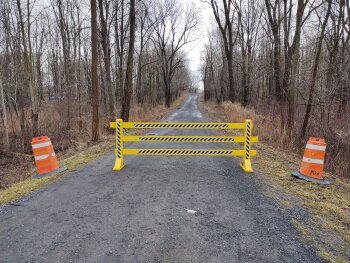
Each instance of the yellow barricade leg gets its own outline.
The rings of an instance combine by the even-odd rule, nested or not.
[[[245,140],[244,144],[245,154],[243,157],[243,160],[241,164],[242,169],[246,172],[250,173],[254,172],[253,171],[251,164],[250,155],[251,143],[251,139],[252,121],[250,120],[246,120],[245,123],[245,133],[244,131]]]
[[[117,119],[116,122],[116,150],[115,148],[116,159],[115,164],[113,170],[117,171],[122,169],[124,166],[124,161],[122,151],[123,153],[123,144],[122,140],[123,134],[123,130],[122,126],[123,120],[121,119]]]

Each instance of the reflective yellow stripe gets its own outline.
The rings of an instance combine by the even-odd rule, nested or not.
[[[246,124],[242,123],[211,123],[195,122],[191,123],[187,122],[123,122],[122,127],[122,128],[135,129],[157,128],[176,129],[244,129]],[[111,129],[116,127],[115,122],[111,122],[110,125]]]
[[[144,136],[123,136],[122,141],[127,142],[221,142],[225,143],[234,142],[240,143],[245,142],[245,137],[243,136],[151,136],[148,135]],[[255,136],[250,138],[250,142],[258,142],[258,138],[259,137]]]
[[[147,149],[123,149],[123,154],[126,155],[150,155],[175,156],[230,156],[244,156],[245,152],[245,150],[218,149],[149,149],[145,148]],[[256,156],[256,150],[251,150],[250,152],[250,156]]]

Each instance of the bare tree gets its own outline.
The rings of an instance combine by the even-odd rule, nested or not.
[[[26,77],[26,83],[28,87],[31,101],[32,123],[32,127],[33,135],[36,136],[38,135],[38,124],[39,112],[38,93],[37,88],[34,84],[33,72],[32,63],[31,34],[30,8],[29,0],[27,0],[27,35],[25,32],[25,26],[22,12],[21,1],[17,0],[17,6],[19,14],[21,33],[22,44],[23,46],[24,65]]]
[[[185,55],[181,52],[184,46],[197,40],[195,33],[198,20],[193,5],[183,10],[177,1],[165,0],[158,3],[152,16],[152,20],[154,23],[154,33],[151,39],[161,64],[162,74],[165,96],[165,106],[170,107],[172,99],[171,96],[171,86],[176,70],[181,66],[183,61],[184,61]]]
[[[113,120],[114,117],[115,119],[115,104],[116,102],[114,93],[112,88],[111,67],[111,50],[110,45],[108,25],[107,25],[109,10],[110,3],[111,2],[107,1],[98,0],[99,6],[100,15],[101,29],[101,40],[103,51],[104,62],[106,81],[107,92],[108,96],[109,110],[109,114]],[[105,8],[105,13],[104,11]]]
[[[222,0],[223,8],[219,5],[217,0],[212,0],[203,2],[209,3],[212,9],[218,27],[221,33],[223,41],[227,64],[227,68],[229,80],[229,98],[232,103],[236,101],[234,77],[233,68],[233,58],[234,46],[237,40],[237,33],[235,37],[234,35],[233,28],[233,24],[234,18],[236,14],[236,7],[233,0]]]
[[[134,46],[135,40],[136,19],[135,4],[135,0],[130,0],[130,12],[129,16],[130,22],[130,32],[129,43],[128,58],[127,62],[126,75],[124,91],[123,98],[122,102],[121,117],[124,121],[128,121],[129,119],[130,108],[130,104],[132,92],[133,67]]]
[[[98,141],[100,137],[99,132],[99,98],[98,75],[98,48],[97,31],[98,33],[97,26],[97,10],[96,0],[91,0],[91,47],[92,51],[91,74],[92,96],[92,141]]]
[[[66,98],[67,98],[67,127],[68,131],[71,127],[72,95],[72,88],[74,79],[73,74],[74,70],[72,64],[71,54],[72,44],[72,32],[69,27],[70,20],[69,17],[69,12],[73,12],[73,8],[72,3],[68,2],[69,3],[63,3],[62,0],[58,0],[54,2],[57,6],[57,12],[55,6],[54,8],[55,14],[59,28],[62,44],[63,57],[64,63],[64,67],[65,85],[67,88]]]
[[[4,146],[5,150],[8,150],[10,146],[9,139],[8,125],[7,112],[5,102],[5,98],[3,86],[2,79],[2,74],[0,70],[0,100],[2,112],[4,125],[4,132],[3,136],[4,142]]]
[[[315,58],[313,63],[312,70],[311,83],[310,83],[308,99],[307,106],[302,126],[301,125],[300,137],[304,139],[309,120],[312,106],[316,80],[318,69],[320,58],[322,46],[326,28],[331,11],[332,2],[331,0],[327,0],[327,9],[325,17],[321,25],[321,29],[316,46],[315,53]]]
[[[251,90],[252,73],[253,53],[257,39],[260,28],[261,16],[262,16],[261,7],[257,1],[248,1],[248,2],[240,0],[237,7],[238,31],[239,39],[238,41],[241,47],[241,51],[242,57],[240,65],[242,72],[242,79],[243,95],[242,102],[243,106],[247,106],[249,102]]]
[[[149,65],[149,63],[143,65],[143,59],[144,53],[146,46],[150,40],[150,38],[153,32],[153,23],[149,18],[149,5],[153,2],[140,1],[138,7],[138,11],[139,15],[137,16],[138,20],[137,24],[139,24],[139,44],[138,57],[137,66],[136,95],[136,99],[138,103],[143,103],[144,98],[145,96],[144,91],[145,93],[145,88],[142,84],[142,71],[145,66]],[[150,63],[154,63],[156,61],[151,61]]]
[[[280,81],[280,26],[281,22],[280,13],[280,0],[274,0],[273,2],[270,0],[265,0],[265,4],[267,12],[267,15],[271,31],[272,31],[274,48],[273,51],[274,76],[275,92],[275,93],[278,99],[280,99],[284,96],[283,93]]]

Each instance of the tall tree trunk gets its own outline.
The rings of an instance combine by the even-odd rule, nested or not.
[[[307,0],[304,4],[304,0],[298,0],[298,4],[296,18],[296,28],[292,46],[291,49],[291,64],[290,83],[288,93],[288,114],[287,123],[289,135],[292,135],[294,132],[295,114],[296,100],[296,95],[297,75],[299,60],[300,48],[301,30],[303,17]]]
[[[101,23],[101,39],[103,51],[104,59],[105,74],[106,80],[106,84],[108,96],[109,115],[112,119],[116,117],[115,114],[115,98],[114,93],[112,88],[111,67],[110,44],[108,32],[106,19],[104,15],[103,3],[104,1],[103,0],[99,0],[100,19]]]
[[[65,85],[67,89],[67,94],[66,92],[67,98],[67,130],[70,130],[71,126],[71,109],[72,87],[73,83],[72,78],[73,71],[72,67],[72,63],[70,55],[71,49],[70,50],[71,43],[67,22],[66,20],[65,22],[64,10],[62,9],[66,6],[62,2],[62,0],[57,1],[57,2],[59,14],[59,24],[60,32],[62,40],[63,56],[64,63]]]
[[[8,123],[7,116],[7,112],[5,103],[5,99],[3,87],[1,71],[0,74],[0,100],[2,111],[3,118],[4,124],[4,132],[3,136],[4,144],[4,148],[5,150],[9,150],[10,146],[9,140]]]
[[[325,31],[329,16],[330,16],[331,10],[332,1],[328,0],[328,6],[326,15],[325,20],[324,20],[322,25],[320,35],[317,44],[315,52],[315,58],[312,69],[312,77],[309,89],[309,94],[306,111],[300,133],[300,137],[304,139],[312,107],[314,91],[315,89],[315,85],[317,74],[320,57]]]
[[[134,45],[135,39],[136,18],[135,9],[135,0],[130,0],[130,11],[129,15],[130,25],[130,34],[129,47],[127,64],[126,75],[124,90],[123,98],[122,102],[121,117],[124,121],[129,121],[130,106],[132,91],[133,66]]]
[[[91,74],[92,98],[92,141],[94,142],[98,141],[100,137],[99,132],[99,98],[98,75],[98,43],[97,36],[98,32],[97,27],[97,11],[96,0],[91,0],[91,39],[92,51]]]
[[[78,102],[78,110],[79,122],[78,120],[79,131],[81,131],[83,127],[82,116],[82,88],[81,67],[81,27],[80,20],[79,11],[77,12],[78,26],[78,56],[77,75],[77,82]]]
[[[143,53],[144,37],[142,34],[143,27],[142,29],[141,27],[141,32],[140,47],[140,51],[138,60],[137,65],[137,82],[136,86],[137,102],[138,103],[142,104],[144,100],[144,96],[142,86],[142,65]]]
[[[37,89],[34,84],[33,81],[32,59],[30,47],[31,47],[30,40],[30,16],[29,12],[30,12],[29,0],[27,0],[28,18],[28,22],[27,29],[28,35],[26,38],[25,29],[21,6],[21,1],[17,0],[17,5],[19,13],[20,25],[22,37],[23,51],[24,61],[24,65],[26,77],[26,81],[28,86],[31,103],[32,128],[33,137],[38,135],[38,121],[39,109],[38,104]],[[27,46],[27,38],[28,37],[29,52]]]

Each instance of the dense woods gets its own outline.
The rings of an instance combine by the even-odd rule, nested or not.
[[[200,41],[203,46],[200,70],[204,91],[204,100],[219,103],[238,103],[247,108],[253,109],[272,120],[274,137],[269,138],[284,145],[302,147],[309,136],[326,138],[333,166],[345,165],[344,174],[350,173],[350,167],[344,156],[350,156],[350,123],[349,119],[350,75],[350,0],[261,0],[255,1],[233,0],[200,0],[194,4],[190,1],[152,0],[86,0],[82,1],[74,0],[2,0],[0,4],[0,118],[1,149],[24,153],[30,153],[30,141],[33,136],[45,134],[63,142],[82,135],[90,140],[98,141],[102,133],[107,133],[109,120],[121,117],[127,121],[134,106],[149,110],[160,104],[170,107],[172,103],[184,90],[194,88],[193,75],[189,68],[186,46]],[[211,17],[204,17],[198,6],[211,13]],[[204,19],[209,21],[209,28],[201,28]]]
[[[157,105],[164,104],[168,107],[185,90],[192,86],[192,82],[185,56],[184,46],[196,39],[192,32],[196,26],[198,18],[191,5],[168,0],[119,1],[103,0],[46,0],[5,0],[0,2],[0,91],[1,115],[0,124],[1,140],[0,149],[29,154],[31,137],[39,135],[49,135],[64,146],[71,138],[83,136],[93,141],[99,140],[101,132],[108,132],[109,120],[121,117],[128,121],[130,109],[137,106],[148,110]]]
[[[286,145],[303,145],[308,137],[325,137],[328,143],[328,155],[333,165],[344,175],[350,175],[350,167],[347,160],[350,155],[350,116],[349,112],[350,84],[350,9],[349,0],[266,0],[254,1],[232,0],[206,0],[202,2],[212,9],[215,24],[208,33],[208,39],[202,59],[202,77],[204,85],[204,99],[208,101],[213,100],[220,104],[228,101],[252,108],[273,120],[271,129],[278,132],[274,140]]]

